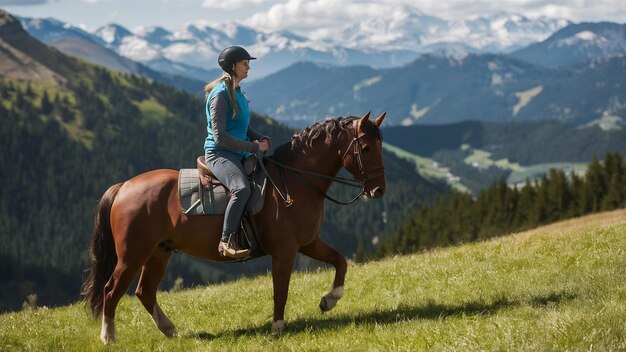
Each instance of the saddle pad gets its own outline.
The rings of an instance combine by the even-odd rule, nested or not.
[[[196,215],[213,215],[224,214],[231,193],[222,185],[210,185],[207,187],[201,187],[197,169],[181,169],[179,172],[179,180],[178,184],[181,208],[184,213],[189,216]],[[251,195],[248,203],[249,211],[253,214],[257,214],[263,207],[266,179],[264,172],[261,169],[249,177],[252,189]]]

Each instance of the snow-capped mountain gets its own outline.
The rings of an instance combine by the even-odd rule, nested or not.
[[[583,23],[571,25],[558,31],[543,42],[533,44],[512,54],[515,58],[546,66],[556,66],[572,64],[598,58],[604,58],[614,56],[626,56],[626,24],[621,24],[602,22],[600,23]]]
[[[373,49],[380,50],[409,50],[415,52],[422,52],[424,45],[430,44],[432,37],[448,31],[450,27],[447,21],[425,14],[418,10],[407,6],[402,6],[388,16],[364,21],[346,26],[338,33],[333,33],[321,39],[335,45],[341,45],[352,49],[368,51]]]
[[[262,77],[300,61],[309,61],[342,65],[368,65],[381,68],[397,66],[410,62],[420,54],[442,51],[457,54],[479,52],[508,52],[545,39],[557,30],[569,24],[567,20],[546,18],[531,19],[517,14],[503,13],[471,20],[449,21],[425,14],[409,6],[403,6],[383,19],[378,18],[347,25],[339,31],[318,32],[312,39],[288,31],[264,32],[234,23],[224,23],[217,25],[209,25],[201,23],[191,24],[180,30],[170,31],[160,27],[144,28],[132,33],[116,24],[101,28],[94,33],[120,54],[150,65],[152,61],[165,59],[201,67],[212,67],[219,52],[225,46],[237,44],[246,46],[253,55],[263,59],[254,63],[251,79]]]
[[[451,22],[449,31],[438,37],[433,37],[433,40],[438,42],[442,41],[464,43],[481,52],[500,53],[508,53],[534,43],[544,40],[558,30],[570,24],[567,20],[542,17],[535,19],[530,19],[521,15],[501,12],[493,15],[472,20]]]
[[[64,22],[51,18],[29,18],[16,16],[22,25],[23,28],[32,36],[47,44],[70,38],[86,39],[94,42],[100,45],[105,45],[105,42],[99,37],[80,28]]]
[[[146,77],[194,93],[201,91],[204,84],[209,77],[216,77],[220,71],[216,69],[207,72],[199,68],[179,63],[173,63],[165,59],[160,62],[155,62],[152,68],[118,54],[115,50],[107,48],[107,43],[100,37],[81,29],[53,19],[40,19],[18,18],[23,28],[27,30],[30,36],[67,54],[78,57],[95,64],[100,65],[119,72],[133,74]],[[168,69],[160,69],[159,65],[166,67]],[[123,41],[119,35],[117,41]],[[132,36],[129,31],[125,36]],[[114,32],[113,34],[110,38],[115,38]]]
[[[417,53],[430,52],[429,47],[441,47],[445,45],[459,45],[467,47],[469,51],[480,52],[505,53],[545,39],[558,30],[570,24],[567,20],[542,17],[533,20],[521,15],[502,12],[486,17],[469,20],[446,21],[423,13],[409,6],[404,6],[383,19],[379,18],[348,26],[338,35],[332,35],[325,39],[336,45],[343,45],[352,49],[367,50],[374,48],[381,50],[392,50],[407,49]]]
[[[516,14],[504,13],[471,20],[449,21],[425,14],[409,6],[403,6],[384,18],[366,20],[335,30],[317,31],[309,37],[286,31],[264,32],[235,23],[208,24],[199,22],[188,25],[182,29],[171,31],[161,27],[142,28],[131,31],[119,25],[113,24],[100,28],[90,35],[98,38],[99,42],[123,56],[145,64],[152,68],[197,79],[198,75],[190,66],[206,70],[216,68],[216,59],[221,49],[230,45],[243,45],[255,56],[262,60],[254,62],[250,78],[257,79],[278,71],[300,61],[308,61],[338,65],[365,65],[381,68],[393,67],[408,63],[423,53],[449,53],[456,57],[474,53],[493,52],[497,53],[508,52],[549,37],[552,33],[568,24],[566,20],[546,18],[532,19]],[[62,35],[67,26],[48,27],[51,35]]]

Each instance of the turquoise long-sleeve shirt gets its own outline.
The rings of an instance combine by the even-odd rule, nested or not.
[[[250,142],[250,138],[255,139],[259,139],[263,137],[257,132],[250,128],[250,112],[248,106],[248,101],[238,86],[235,93],[238,104],[238,111],[236,117],[232,118],[233,111],[225,82],[222,82],[214,87],[207,98],[206,104],[207,126],[207,135],[204,146],[205,150],[215,150],[224,149],[241,152],[243,158],[250,152],[258,152],[258,144]]]

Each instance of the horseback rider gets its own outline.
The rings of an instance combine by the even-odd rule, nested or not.
[[[244,159],[253,153],[269,151],[271,143],[270,138],[261,134],[250,127],[250,113],[247,99],[238,84],[248,76],[250,60],[254,60],[245,49],[239,46],[229,46],[222,51],[218,58],[218,63],[224,72],[221,77],[205,85],[206,101],[207,129],[208,135],[204,144],[206,164],[220,182],[226,186],[231,192],[231,197],[226,208],[223,228],[218,250],[221,255],[237,259],[246,257],[251,250],[242,248],[234,241],[240,225],[240,221],[251,193],[251,188],[242,164]]]

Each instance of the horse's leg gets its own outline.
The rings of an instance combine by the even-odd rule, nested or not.
[[[301,253],[307,256],[320,261],[331,264],[335,267],[336,272],[332,288],[332,290],[322,297],[319,306],[322,312],[328,311],[335,307],[339,299],[342,298],[344,290],[344,282],[347,269],[347,263],[344,257],[338,252],[327,244],[318,236],[313,242],[300,249]]]
[[[118,256],[118,261],[111,277],[104,288],[103,318],[102,323],[102,328],[100,338],[105,344],[115,340],[115,311],[120,299],[129,288],[141,265],[140,263],[130,262],[126,261],[124,257],[120,258]]]
[[[157,327],[169,338],[176,336],[177,332],[174,325],[163,312],[158,304],[156,295],[158,287],[165,273],[171,256],[171,252],[159,247],[149,260],[142,268],[141,275],[135,293],[145,308],[152,317]]]
[[[297,252],[287,250],[272,256],[272,273],[274,297],[274,316],[271,331],[274,333],[282,331],[285,327],[284,318],[284,314],[288,293],[290,279]]]

